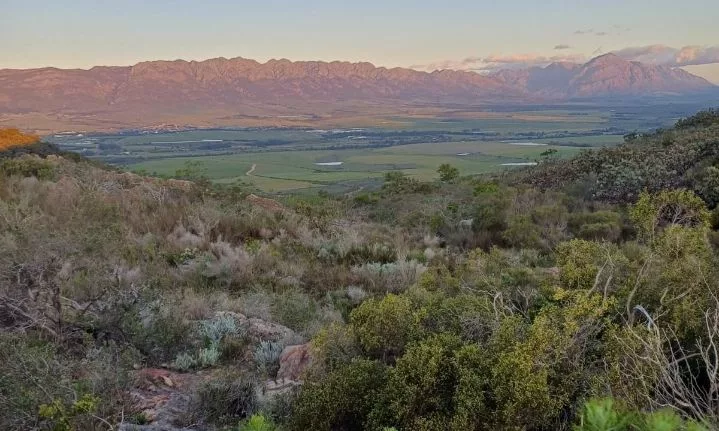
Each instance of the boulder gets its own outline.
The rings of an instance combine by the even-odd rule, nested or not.
[[[285,347],[282,352],[280,358],[280,368],[277,374],[277,381],[283,382],[288,381],[296,382],[301,381],[305,372],[312,362],[312,356],[310,343],[299,345],[294,345]]]

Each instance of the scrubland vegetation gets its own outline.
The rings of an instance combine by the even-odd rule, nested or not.
[[[0,399],[0,429],[150,429],[163,418],[153,418],[138,399],[142,371],[164,369],[174,372],[164,383],[186,395],[170,422],[178,429],[297,430],[710,430],[719,427],[719,274],[717,268],[719,182],[719,114],[709,110],[652,135],[630,136],[617,148],[588,151],[568,161],[547,158],[536,168],[494,176],[467,177],[450,165],[442,166],[435,181],[422,182],[399,173],[387,173],[382,191],[341,196],[284,197],[277,202],[259,200],[241,186],[219,186],[197,177],[193,182],[147,178],[56,155],[16,154],[0,159]],[[302,371],[301,382],[276,391],[283,348],[308,342],[312,363]]]

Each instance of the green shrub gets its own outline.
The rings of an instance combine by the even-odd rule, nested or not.
[[[591,400],[585,404],[579,420],[579,425],[575,427],[575,431],[620,431],[629,430],[632,423],[636,422],[636,419],[630,414],[616,407],[614,400],[610,398]]]
[[[374,428],[387,424],[397,425],[400,429],[421,429],[420,424],[435,424],[432,428],[451,423],[454,412],[454,395],[458,380],[457,365],[454,352],[462,346],[459,338],[451,335],[438,335],[409,346],[405,354],[397,360],[396,366],[390,370],[387,387],[380,399],[384,406],[381,412],[373,412]],[[391,414],[391,419],[385,416]]]
[[[352,329],[357,336],[360,344],[367,354],[373,357],[389,361],[403,352],[406,344],[420,336],[422,332],[421,323],[425,310],[416,310],[409,299],[403,296],[389,294],[380,300],[370,299],[364,302],[351,313],[350,322]]]
[[[293,431],[328,431],[340,429],[348,431],[360,431],[366,429],[365,424],[371,411],[375,408],[379,395],[384,389],[386,382],[386,368],[378,362],[366,360],[356,360],[348,364],[340,367],[332,372],[322,380],[305,382],[299,393],[294,406],[294,413],[288,428]]]
[[[445,163],[440,165],[437,171],[439,174],[440,181],[447,182],[452,182],[459,178],[459,169],[450,165]]]
[[[211,381],[202,386],[194,397],[190,407],[190,421],[203,420],[219,425],[236,424],[238,420],[248,418],[258,410],[259,406],[257,396],[257,390],[255,382],[246,378],[227,376],[227,377]]]
[[[238,431],[275,431],[276,428],[272,421],[264,416],[259,414],[255,414],[245,421],[238,426]]]
[[[35,157],[21,157],[17,158],[7,159],[0,160],[0,175],[9,176],[34,177],[38,178],[40,180],[50,180],[54,178],[55,174],[55,168],[51,162]]]
[[[173,368],[182,371],[187,371],[193,368],[197,365],[197,361],[192,355],[185,352],[181,352],[183,353],[178,354],[173,362]]]

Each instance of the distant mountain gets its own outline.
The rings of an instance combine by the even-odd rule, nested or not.
[[[379,107],[478,105],[489,103],[519,103],[561,99],[654,94],[683,94],[713,88],[712,84],[685,71],[627,61],[610,54],[596,58],[585,64],[555,63],[543,68],[535,68],[519,71],[502,71],[489,76],[470,72],[445,70],[429,73],[403,68],[388,69],[365,63],[272,60],[262,63],[242,58],[220,58],[203,61],[150,61],[127,67],[97,67],[87,70],[66,70],[51,68],[24,70],[0,70],[0,116],[43,118],[55,129],[65,125],[90,124],[96,128],[142,126],[164,122],[187,123],[202,117],[205,126],[240,118],[273,118],[320,115],[340,111],[366,112]]]
[[[369,63],[329,62],[292,62],[288,60],[271,60],[264,64],[241,58],[227,59],[219,58],[199,62],[175,61],[156,61],[140,63],[130,67],[96,67],[89,70],[65,70],[50,68],[27,70],[0,70],[0,111],[16,111],[42,109],[75,110],[79,111],[112,110],[127,106],[167,108],[169,103],[176,108],[180,105],[211,107],[234,106],[256,102],[271,104],[298,101],[394,100],[407,101],[440,101],[445,99],[468,102],[489,99],[521,97],[523,92],[509,87],[496,79],[474,73],[452,71],[422,72],[409,69],[376,67]]]
[[[542,68],[538,67],[514,71],[506,70],[495,73],[492,77],[503,83],[531,94],[560,99],[634,96],[660,94],[686,94],[711,89],[716,87],[704,79],[683,70],[661,66],[656,66],[625,60],[614,54],[607,54],[595,58],[582,65],[571,63],[554,63]]]

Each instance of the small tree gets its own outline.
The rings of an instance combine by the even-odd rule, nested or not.
[[[459,170],[455,167],[454,167],[449,164],[445,163],[440,165],[437,171],[440,176],[440,180],[444,182],[452,182],[456,180],[459,176]]]

